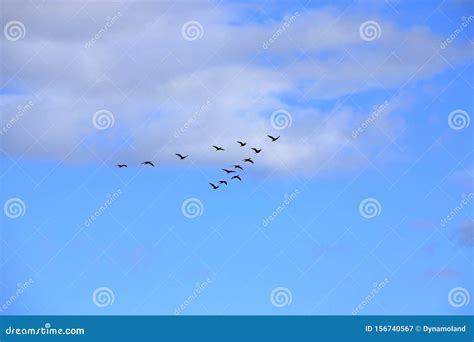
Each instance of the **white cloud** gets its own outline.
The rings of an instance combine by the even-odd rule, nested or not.
[[[230,163],[243,157],[234,140],[243,139],[266,150],[258,158],[260,168],[270,170],[276,167],[281,171],[303,171],[311,176],[324,164],[326,169],[358,166],[364,161],[359,151],[370,153],[371,142],[388,142],[386,134],[403,127],[402,119],[394,119],[390,113],[399,107],[394,105],[356,141],[348,142],[352,131],[379,101],[343,102],[352,94],[361,95],[373,89],[392,89],[433,75],[446,67],[446,62],[435,52],[441,39],[425,28],[400,29],[381,18],[376,18],[382,29],[381,39],[368,43],[360,38],[358,28],[367,18],[346,14],[342,17],[334,10],[303,11],[266,51],[261,45],[281,26],[280,22],[230,24],[237,21],[235,11],[211,4],[140,2],[125,6],[119,2],[69,3],[42,3],[36,10],[32,4],[16,5],[9,1],[5,6],[5,19],[21,20],[27,28],[26,38],[12,43],[3,39],[4,86],[11,92],[2,96],[3,122],[8,121],[19,105],[37,97],[41,98],[14,128],[2,136],[2,149],[13,156],[63,158],[68,155],[68,160],[95,160],[96,155],[111,161],[137,162],[155,155],[160,162],[176,162],[175,152],[191,154],[195,162],[210,164]],[[293,118],[293,126],[281,132],[273,130],[269,121],[271,113],[279,109],[289,110]],[[93,114],[100,109],[110,110],[115,116],[115,127],[104,131],[96,131],[91,121]],[[190,20],[198,20],[204,28],[203,38],[190,42],[181,37],[181,25]],[[471,55],[467,46],[443,50],[444,57],[452,63],[462,62]],[[89,48],[85,46],[117,12],[121,14]],[[210,144],[224,145],[228,151],[224,154],[211,153]],[[266,137],[268,133],[283,136],[277,143],[271,145]],[[403,96],[388,100],[394,104],[405,101]],[[83,139],[86,146],[70,151]],[[191,121],[178,138],[173,135]],[[324,109],[317,108],[317,100],[323,104]],[[206,110],[198,109],[208,102]]]

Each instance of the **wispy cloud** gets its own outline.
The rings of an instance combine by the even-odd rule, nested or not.
[[[18,20],[26,27],[27,35],[17,42],[4,39],[4,93],[1,104],[5,123],[15,116],[18,106],[32,100],[35,104],[17,125],[3,135],[3,148],[7,154],[89,161],[97,158],[135,162],[144,158],[156,157],[163,163],[175,163],[174,152],[179,151],[191,154],[195,163],[209,164],[235,161],[242,157],[241,150],[232,147],[239,138],[272,152],[262,153],[258,167],[286,172],[303,172],[313,175],[328,170],[354,168],[366,162],[363,154],[371,154],[371,142],[388,140],[387,134],[403,126],[403,119],[393,117],[393,113],[405,100],[404,95],[357,102],[346,100],[352,96],[402,88],[410,82],[431,77],[448,66],[445,59],[454,64],[473,56],[468,46],[451,45],[438,54],[442,39],[425,27],[401,28],[381,18],[373,18],[381,28],[380,37],[370,41],[360,38],[359,27],[369,19],[359,14],[341,19],[337,12],[329,9],[292,12],[287,14],[292,20],[271,44],[261,47],[285,22],[285,18],[262,23],[244,22],[237,25],[239,12],[224,6],[160,3],[135,3],[127,7],[117,3],[93,3],[83,7],[61,4],[43,3],[36,8],[32,5],[16,6],[10,2],[5,4],[6,19]],[[354,141],[350,141],[352,132],[373,112],[373,107],[386,102],[390,104],[378,120]],[[271,114],[280,108],[291,113],[292,126],[277,132],[270,122]],[[114,125],[107,130],[97,130],[91,119],[99,109],[113,113]],[[199,22],[203,31],[198,40],[183,39],[182,26],[191,21]],[[228,146],[228,154],[220,155],[208,153],[212,143]],[[281,134],[283,138],[275,145],[264,140],[267,133]],[[103,27],[114,18],[105,33]],[[88,43],[101,32],[92,45]]]

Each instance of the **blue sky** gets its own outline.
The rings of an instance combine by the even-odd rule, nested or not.
[[[473,5],[467,2],[302,2],[165,2],[63,3],[2,2],[2,115],[0,180],[3,206],[0,235],[0,314],[175,314],[178,307],[181,314],[472,314],[473,272],[473,185],[474,169],[472,124],[473,54]],[[242,181],[231,180],[221,169],[240,161]],[[227,179],[230,184],[213,191],[207,183]],[[190,198],[197,207],[197,217],[182,204]],[[366,198],[375,207],[375,213],[360,207]],[[139,165],[144,159],[156,162],[155,169]],[[255,165],[241,163],[245,157],[253,157]],[[213,152],[213,144],[225,147],[224,152]],[[282,137],[272,144],[266,134]],[[190,154],[181,162],[175,153]],[[263,148],[257,156],[249,147]],[[127,163],[127,168],[117,169],[116,163]],[[249,142],[241,149],[235,140]]]

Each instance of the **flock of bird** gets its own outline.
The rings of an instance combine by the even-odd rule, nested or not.
[[[232,169],[225,169],[227,168],[222,169],[226,174],[230,174],[237,173],[236,169],[237,170],[244,170],[242,166],[238,164],[234,164]],[[214,190],[218,189],[222,185],[228,185],[228,182],[225,180],[220,180],[217,185],[213,183],[208,183]],[[145,161],[140,164],[147,166],[156,167],[152,161]],[[179,153],[174,154],[181,160],[186,159],[190,155],[183,155]],[[212,145],[216,152],[221,151],[225,151],[224,147],[215,146],[217,145]],[[231,180],[237,180],[242,181],[241,175],[237,174],[231,177]],[[266,136],[273,142],[277,141],[281,136],[275,137],[270,135]],[[250,157],[242,160],[243,162],[248,163],[254,164],[254,161]],[[253,150],[255,154],[258,154],[263,150],[253,147],[250,149]],[[241,148],[247,146],[247,142],[237,141]],[[119,168],[128,167],[127,164],[117,164],[116,166]]]

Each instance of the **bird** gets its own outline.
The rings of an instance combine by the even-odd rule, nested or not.
[[[238,175],[233,176],[231,179],[239,179],[237,180],[242,181],[241,177]]]
[[[127,165],[125,164],[117,164],[116,166],[120,168],[125,167],[127,167]]]
[[[223,180],[219,181],[219,184],[225,184],[227,186],[228,185],[227,181]]]
[[[262,150],[263,149],[251,148],[254,152],[255,151],[256,154],[260,153]]]
[[[150,161],[146,161],[140,164],[145,165],[149,165],[153,167],[155,167],[155,165]]]
[[[213,184],[214,183],[209,183],[212,187],[213,189],[217,189],[220,187]]]
[[[224,148],[213,145],[211,146],[214,147],[216,151],[224,151]]]
[[[243,170],[243,168],[239,165],[233,165],[235,169],[238,169]]]
[[[276,138],[270,135],[266,135],[273,141],[271,142],[274,142],[280,138],[280,136],[276,137]]]
[[[223,169],[221,169],[227,173],[235,173],[235,171],[233,170]]]
[[[244,142],[238,141],[236,142],[240,144],[240,147],[243,147],[248,143]]]
[[[242,161],[247,162],[249,162],[253,164],[254,164],[253,160],[251,158],[247,158]]]
[[[178,153],[174,154],[180,158],[180,160],[182,160],[188,157],[188,155],[184,156]]]

